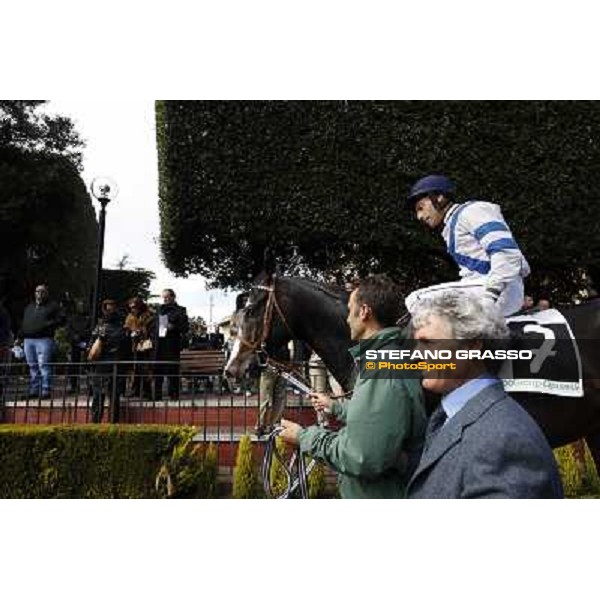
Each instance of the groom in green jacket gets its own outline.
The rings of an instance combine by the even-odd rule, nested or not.
[[[313,404],[317,410],[328,412],[345,425],[338,431],[332,431],[320,426],[303,427],[291,421],[281,420],[283,431],[279,434],[286,442],[299,446],[301,450],[326,463],[339,474],[338,481],[341,498],[403,498],[413,465],[418,459],[426,424],[426,419],[420,379],[395,378],[380,372],[365,378],[366,372],[360,369],[361,375],[357,379],[352,397],[346,404],[335,401],[325,394],[313,394]],[[403,347],[405,340],[403,333],[395,324],[400,316],[402,298],[398,288],[391,279],[382,274],[363,279],[352,293],[348,303],[349,314],[347,319],[353,340],[363,342],[350,350],[356,361],[362,360],[361,353],[364,349],[395,350]]]

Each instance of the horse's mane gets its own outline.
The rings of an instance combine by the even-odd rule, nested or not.
[[[342,300],[347,292],[341,286],[333,284],[328,284],[305,277],[295,276],[279,275],[280,278],[294,281],[315,289],[338,301]],[[265,278],[265,273],[263,272],[253,279],[252,287],[262,284]],[[250,292],[242,292],[242,294],[248,293]]]
[[[338,301],[340,301],[345,293],[344,289],[338,286],[331,284],[327,284],[323,283],[310,279],[302,277],[290,277],[287,279],[294,279],[318,290],[328,296]]]

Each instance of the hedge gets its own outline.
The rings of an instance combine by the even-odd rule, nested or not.
[[[458,198],[488,200],[499,204],[533,270],[526,284],[536,297],[542,291],[552,296],[553,302],[568,301],[587,286],[586,273],[600,286],[600,238],[594,225],[600,220],[600,208],[594,183],[600,179],[600,102],[521,101],[517,102],[429,101],[166,101],[156,103],[159,176],[160,245],[166,266],[179,275],[198,273],[218,287],[245,288],[262,267],[265,248],[270,247],[285,275],[308,275],[328,280],[384,272],[401,282],[406,290],[457,278],[457,270],[439,235],[427,232],[402,204],[413,182],[427,173],[445,173],[456,181]],[[548,251],[558,245],[560,252]]]
[[[232,497],[235,499],[255,499],[264,497],[260,479],[259,470],[254,458],[252,450],[252,445],[249,435],[244,435],[241,439],[238,447],[233,477],[233,484]]]
[[[215,449],[191,443],[195,428],[183,426],[135,425],[104,426],[98,425],[63,426],[40,426],[0,425],[0,498],[148,498],[181,497],[214,497],[217,472]]]
[[[110,425],[46,426],[0,425],[0,498],[212,498],[216,496],[217,470],[217,455],[215,446],[192,443],[195,428],[187,426],[140,425]],[[581,466],[576,460],[571,445],[555,450],[566,497],[600,497],[600,479],[595,470],[589,450],[585,447],[585,462]],[[240,443],[232,497],[262,497],[257,468],[249,438]],[[310,497],[328,497],[323,468],[320,464],[309,476]],[[274,468],[272,474],[274,486],[278,487],[280,476]]]
[[[596,471],[592,456],[586,444],[583,465],[577,459],[572,445],[568,445],[554,450],[566,498],[600,498],[600,479]]]

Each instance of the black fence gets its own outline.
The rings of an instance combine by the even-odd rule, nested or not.
[[[239,441],[242,435],[254,433],[259,421],[261,402],[259,379],[260,375],[237,382],[227,379],[222,372],[196,374],[180,371],[180,363],[159,361],[141,362],[51,363],[47,365],[51,373],[49,394],[41,387],[31,388],[32,378],[27,363],[13,361],[0,366],[0,422],[32,425],[102,423],[127,423],[184,424],[198,427],[198,441]],[[289,386],[284,386],[285,417],[305,423],[315,421],[315,415],[306,397]],[[271,408],[267,407],[264,421],[269,419]]]

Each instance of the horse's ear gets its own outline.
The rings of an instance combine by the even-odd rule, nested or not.
[[[268,247],[264,252],[264,270],[267,276],[267,278],[269,281],[276,270],[276,264],[275,255],[272,249]]]
[[[249,295],[248,292],[243,292],[239,294],[238,294],[236,298],[236,312],[242,309],[246,305],[247,301]]]

